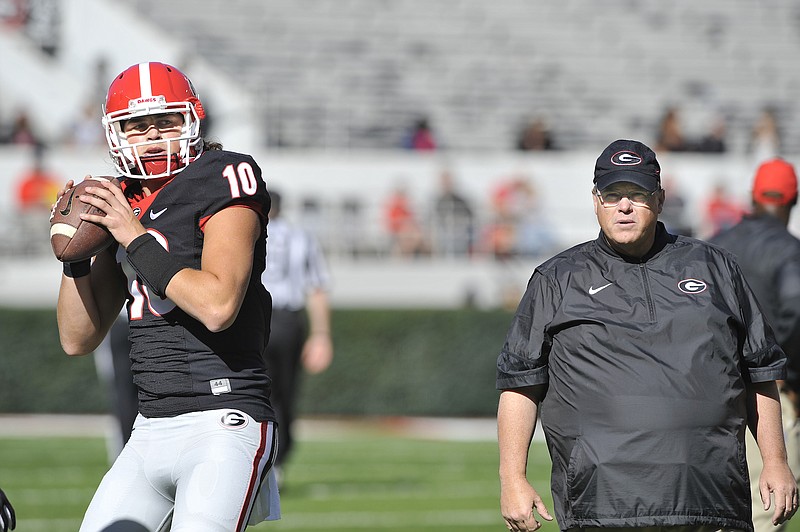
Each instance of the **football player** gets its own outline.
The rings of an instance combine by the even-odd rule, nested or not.
[[[262,356],[269,336],[271,297],[259,280],[265,265],[266,226],[270,200],[258,164],[248,155],[226,151],[200,136],[205,111],[190,81],[178,68],[154,61],[131,66],[114,78],[109,88],[102,119],[111,157],[119,173],[120,188],[108,182],[88,189],[80,198],[104,211],[104,216],[82,215],[83,219],[104,226],[117,241],[92,260],[64,265],[57,307],[61,344],[68,355],[90,354],[107,334],[122,305],[126,303],[130,329],[132,370],[139,397],[139,413],[128,443],[101,482],[85,514],[80,532],[112,530],[115,523],[134,523],[148,530],[197,531],[241,531],[250,523],[279,518],[279,501],[272,466],[277,447],[275,416],[269,402],[269,382]]]

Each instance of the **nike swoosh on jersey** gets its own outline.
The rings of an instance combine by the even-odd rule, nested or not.
[[[590,295],[594,295],[614,283],[608,283],[605,285],[601,286],[597,288],[591,287],[591,285],[588,291]]]
[[[168,208],[165,208],[157,212],[154,212],[151,208],[150,215],[151,220],[154,220],[163,214],[167,209]]]

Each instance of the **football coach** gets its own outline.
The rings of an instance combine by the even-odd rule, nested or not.
[[[509,531],[534,531],[552,516],[526,477],[528,451],[539,416],[552,460],[551,483],[555,516],[561,530],[669,528],[682,531],[753,530],[744,438],[748,426],[754,434],[765,465],[760,480],[774,498],[773,523],[782,523],[797,510],[797,486],[787,463],[776,380],[786,378],[786,359],[732,255],[700,240],[669,234],[657,218],[666,200],[654,151],[638,141],[618,140],[610,144],[595,162],[593,203],[600,230],[597,239],[580,244],[553,257],[535,269],[513,319],[497,362],[499,467],[502,515]]]

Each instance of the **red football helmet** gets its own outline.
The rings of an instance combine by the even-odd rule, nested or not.
[[[181,171],[202,152],[203,144],[200,134],[200,120],[206,116],[196,92],[189,79],[178,68],[158,62],[149,62],[131,66],[116,77],[109,87],[102,122],[104,126],[110,154],[118,170],[125,176],[141,179],[165,177]],[[142,156],[137,153],[136,147],[150,144],[165,143],[164,139],[131,144],[127,140],[123,128],[124,122],[132,118],[165,113],[181,113],[184,121],[180,137],[172,140],[179,140],[180,148],[178,153],[172,153],[172,142],[167,142],[167,155]]]

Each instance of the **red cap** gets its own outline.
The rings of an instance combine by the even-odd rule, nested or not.
[[[754,201],[764,204],[785,205],[792,203],[796,199],[798,192],[798,183],[796,174],[793,166],[785,160],[776,158],[765,162],[760,165],[756,173],[752,193]]]

